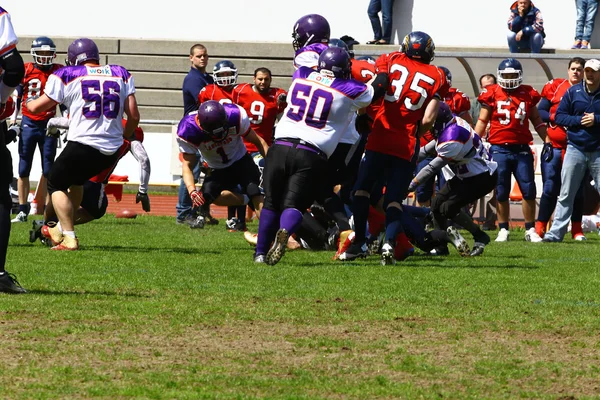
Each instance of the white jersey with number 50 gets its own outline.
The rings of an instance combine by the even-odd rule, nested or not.
[[[45,94],[51,99],[68,107],[69,115],[69,140],[78,142],[92,147],[105,154],[113,154],[123,143],[123,132],[122,119],[125,101],[128,96],[135,93],[134,79],[125,68],[117,65],[93,66],[80,65],[61,68],[49,77],[45,89]]]
[[[288,105],[275,131],[275,139],[288,138],[294,138],[303,140],[319,148],[329,157],[335,149],[342,136],[346,133],[356,111],[369,105],[373,97],[374,93],[372,86],[351,79],[331,78],[323,75],[307,67],[301,67],[293,74],[293,81],[288,93],[287,101]]]

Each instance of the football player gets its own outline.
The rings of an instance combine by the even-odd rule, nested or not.
[[[441,102],[435,124],[431,130],[434,140],[420,149],[419,158],[425,158],[430,155],[434,157],[432,161],[419,172],[412,181],[408,190],[413,191],[421,184],[435,176],[438,172],[443,171],[446,182],[432,201],[431,211],[434,218],[434,225],[439,229],[445,229],[462,256],[479,256],[491,240],[462,208],[487,194],[497,185],[497,164],[490,160],[489,156],[479,137],[468,122],[459,117],[455,117],[447,104]],[[447,220],[452,220],[470,232],[475,240],[473,252],[469,252],[469,246],[456,228],[452,226],[448,227]]]
[[[347,51],[341,48],[331,47],[322,52],[319,58],[317,72],[308,67],[301,67],[294,73],[292,84],[288,92],[288,105],[275,131],[275,140],[265,164],[264,175],[265,205],[259,224],[258,241],[254,257],[255,262],[265,262],[270,265],[278,263],[283,256],[289,236],[296,232],[302,221],[304,211],[308,209],[322,190],[327,169],[327,158],[332,155],[340,139],[350,124],[352,114],[370,104],[375,92],[374,87],[350,79],[350,69],[351,61]],[[322,104],[322,109],[318,111],[311,104]],[[379,92],[383,94],[384,87]]]
[[[59,69],[49,76],[44,93],[37,99],[29,99],[25,106],[32,114],[39,114],[52,108],[61,103],[68,107],[69,119],[69,141],[53,165],[48,177],[48,191],[62,227],[62,234],[56,227],[50,228],[53,244],[53,250],[78,250],[79,244],[74,228],[74,212],[79,208],[84,184],[91,178],[115,163],[119,156],[118,151],[123,143],[124,137],[130,137],[138,125],[140,117],[135,94],[134,79],[127,69],[118,65],[99,65],[100,53],[95,42],[87,38],[80,38],[70,43],[67,53],[67,66]],[[124,130],[121,122],[124,113],[127,117],[127,122]],[[108,103],[118,105],[114,107],[101,107]],[[83,88],[97,88],[88,90]]]
[[[413,250],[401,226],[402,216],[402,202],[406,196],[408,187],[413,176],[414,167],[411,161],[415,151],[418,136],[429,129],[433,125],[440,101],[446,94],[448,87],[444,74],[439,68],[430,64],[434,57],[435,46],[431,37],[424,32],[416,31],[405,36],[400,51],[381,55],[376,63],[377,76],[383,75],[389,84],[384,100],[377,112],[366,146],[365,156],[360,166],[356,183],[352,208],[356,235],[353,243],[338,259],[343,260],[351,260],[365,256],[366,226],[370,203],[370,194],[378,180],[383,176],[386,188],[384,208],[386,215],[386,243],[382,246],[381,261],[383,265],[395,264],[394,251],[397,236],[400,236],[408,252]]]
[[[296,69],[302,66],[310,67],[317,70],[317,63],[320,55],[324,50],[328,48],[328,44],[330,37],[330,27],[328,22],[323,16],[316,14],[309,14],[298,19],[294,25],[292,35],[293,40],[292,44],[295,51],[293,64]]]
[[[479,137],[484,137],[487,124],[490,122],[490,129],[487,141],[491,144],[490,152],[492,157],[498,164],[497,204],[499,229],[496,241],[503,242],[509,240],[509,195],[511,188],[511,175],[514,175],[523,195],[522,208],[525,221],[525,241],[541,242],[542,238],[536,233],[535,226],[536,189],[534,173],[534,159],[530,145],[533,140],[529,127],[529,120],[544,142],[551,142],[547,136],[546,124],[542,121],[536,106],[542,96],[532,87],[523,83],[523,69],[519,61],[513,58],[507,58],[500,63],[497,72],[497,83],[484,88],[478,98],[481,105],[480,114],[475,129]]]
[[[183,155],[182,176],[194,205],[198,207],[204,204],[215,204],[225,206],[247,205],[249,201],[259,217],[264,197],[259,189],[260,173],[257,166],[247,151],[242,138],[254,144],[264,158],[268,149],[267,143],[252,130],[247,114],[240,106],[228,103],[222,104],[214,100],[210,100],[201,104],[197,113],[190,113],[180,121],[177,131],[177,140],[180,150]],[[195,155],[199,149],[210,170],[210,174],[205,178],[200,193],[196,188],[192,171]],[[239,184],[243,194],[231,193]]]
[[[542,120],[548,124],[547,131],[551,142],[544,145],[541,157],[541,166],[543,186],[543,192],[541,196],[539,209],[535,227],[539,236],[543,237],[545,233],[551,216],[556,206],[561,184],[561,174],[563,157],[567,147],[567,134],[565,128],[556,124],[554,118],[561,99],[569,87],[580,82],[583,78],[583,71],[585,60],[579,57],[575,57],[569,61],[568,70],[568,79],[560,78],[553,79],[545,84],[541,94],[542,98],[537,107]],[[573,238],[577,240],[585,240],[581,225],[583,210],[583,184],[577,193],[571,218],[572,227],[571,232]]]
[[[58,138],[54,136],[47,136],[46,131],[48,120],[56,115],[56,107],[39,114],[33,114],[23,106],[22,112],[21,133],[19,140],[19,176],[18,180],[19,210],[12,222],[26,222],[30,209],[28,198],[30,191],[30,182],[29,177],[36,148],[40,149],[42,164],[42,171],[44,179],[37,184],[41,185],[38,190],[42,197],[46,200],[46,180],[55,158]],[[17,89],[18,96],[21,100],[20,104],[25,104],[29,98],[37,98],[43,94],[48,77],[57,70],[64,66],[53,62],[56,57],[56,47],[51,38],[42,36],[32,40],[31,52],[34,61],[25,63],[25,75]],[[16,113],[12,122],[16,122]]]

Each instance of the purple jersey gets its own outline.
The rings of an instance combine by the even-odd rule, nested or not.
[[[234,104],[223,104],[226,112],[229,127],[226,137],[220,141],[215,141],[204,131],[200,127],[197,117],[197,112],[193,112],[185,116],[180,122],[177,131],[177,140],[181,153],[195,154],[198,149],[210,168],[221,169],[229,166],[243,157],[247,152],[242,137],[246,135],[250,130],[250,123],[247,114],[244,109]]]

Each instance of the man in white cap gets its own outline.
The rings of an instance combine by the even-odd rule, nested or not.
[[[590,59],[584,65],[584,81],[570,87],[563,96],[555,115],[556,124],[566,127],[568,144],[564,158],[561,177],[561,189],[552,226],[549,232],[544,237],[544,242],[559,242],[563,240],[572,213],[575,196],[587,169],[589,169],[598,190],[600,181],[600,61],[596,59]]]

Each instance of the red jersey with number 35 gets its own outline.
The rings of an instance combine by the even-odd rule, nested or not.
[[[533,139],[529,126],[529,117],[531,108],[536,106],[541,98],[540,94],[532,87],[528,85],[522,85],[515,89],[507,90],[496,84],[485,87],[477,100],[483,105],[492,109],[492,114],[490,124],[490,131],[488,141],[491,144],[529,144]]]
[[[28,98],[33,97],[38,97],[44,94],[44,90],[48,77],[57,70],[63,67],[63,65],[57,64],[53,64],[47,69],[43,70],[37,67],[31,62],[25,63],[25,74],[21,83],[23,91],[21,104],[25,104]],[[49,119],[55,116],[56,112],[56,106],[44,112],[37,114],[33,114],[25,107],[21,107],[21,111],[24,116],[36,121],[41,121]]]
[[[234,89],[233,102],[243,108],[247,112],[252,129],[271,147],[272,142],[274,125],[277,115],[283,111],[288,104],[284,102],[278,104],[278,97],[287,93],[284,89],[271,87],[267,93],[262,94],[255,91],[252,84],[247,83],[239,85]],[[247,150],[251,153],[260,151],[253,143],[248,142],[244,139]]]
[[[376,71],[388,74],[389,85],[382,105],[377,112],[373,125],[373,129],[368,138],[366,149],[392,155],[407,160],[412,159],[415,149],[418,124],[422,120],[426,107],[434,97],[444,98],[449,88],[444,73],[436,66],[422,63],[411,59],[403,53],[397,52],[380,55],[376,63]]]
[[[550,81],[545,84],[542,90],[541,96],[550,102],[550,107],[549,111],[550,117],[550,121],[547,126],[547,133],[551,140],[553,147],[557,148],[566,149],[567,145],[567,134],[565,128],[554,123],[555,114],[562,98],[565,93],[571,86],[570,82],[566,79],[562,78],[558,78]]]
[[[219,103],[223,104],[228,103],[233,104],[233,95],[235,87],[228,91],[224,89],[220,86],[216,84],[210,84],[202,88],[198,96],[198,105],[206,101],[211,100],[219,101]]]

